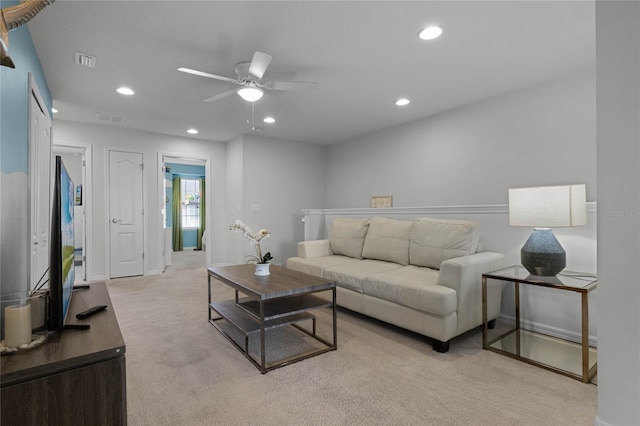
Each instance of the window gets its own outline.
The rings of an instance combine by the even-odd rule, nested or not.
[[[182,228],[198,228],[200,221],[200,179],[181,179]]]

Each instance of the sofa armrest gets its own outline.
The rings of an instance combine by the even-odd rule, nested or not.
[[[328,239],[323,240],[311,240],[298,242],[297,247],[297,256],[301,258],[311,258],[327,256],[333,255],[330,244]]]
[[[489,252],[483,252],[447,260],[442,263],[438,279],[438,284],[451,288],[456,291],[457,299],[458,334],[462,333],[482,324],[482,274],[502,267],[504,255],[499,253]],[[501,294],[504,283],[493,281],[488,284],[488,319],[494,319],[500,314]]]

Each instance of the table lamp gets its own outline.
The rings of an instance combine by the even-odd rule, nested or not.
[[[539,276],[555,276],[566,267],[566,253],[554,235],[550,228],[557,227],[569,227],[586,225],[586,188],[585,184],[509,189],[509,215],[510,225],[533,227],[533,232],[521,250],[521,263],[531,274]]]

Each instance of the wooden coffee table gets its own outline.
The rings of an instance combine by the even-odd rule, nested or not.
[[[208,268],[208,290],[209,322],[219,331],[264,374],[268,371],[330,351],[337,349],[337,328],[336,287],[335,282],[274,265],[270,267],[270,276],[254,276],[255,265],[249,264],[228,266]],[[267,365],[265,346],[267,330],[287,325],[294,327],[322,344],[320,348],[307,352]],[[316,317],[309,311],[330,306],[332,310],[333,332],[332,343],[326,340],[316,334]],[[212,278],[229,286],[235,290],[235,298],[218,302],[212,300]],[[249,337],[258,333],[260,340],[259,362],[249,353]],[[239,344],[223,327],[223,323],[243,335],[244,345]],[[331,299],[320,297],[314,293],[331,291]],[[311,330],[298,324],[306,321],[312,321]]]

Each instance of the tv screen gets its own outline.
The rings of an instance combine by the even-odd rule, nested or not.
[[[74,185],[64,165],[60,156],[56,156],[55,165],[53,200],[51,232],[50,273],[49,291],[50,295],[49,316],[49,330],[62,331],[69,307],[73,291],[73,285],[75,280],[74,259],[74,202],[75,192]]]

